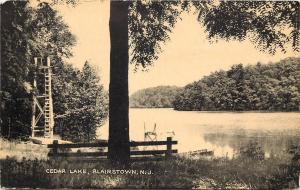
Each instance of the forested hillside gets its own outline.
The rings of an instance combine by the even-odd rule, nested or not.
[[[143,89],[136,92],[130,96],[130,107],[141,108],[168,108],[172,107],[172,103],[175,99],[176,94],[182,89],[180,87],[172,86],[157,86],[159,87],[155,87]]]
[[[185,86],[183,91],[177,95],[173,103],[174,108],[177,110],[186,110],[229,111],[242,111],[255,110],[278,111],[298,111],[300,106],[300,58],[288,58],[276,63],[264,64],[258,63],[254,65],[243,66],[242,64],[234,65],[227,71],[218,71],[211,74],[196,82],[194,82]]]

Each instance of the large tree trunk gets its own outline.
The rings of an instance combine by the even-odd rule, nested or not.
[[[109,136],[108,157],[113,163],[127,164],[130,158],[129,135],[129,108],[128,85],[128,67],[129,61],[128,48],[128,8],[129,2],[125,1],[110,1],[110,19],[109,23],[110,33],[111,46],[110,57],[110,74],[109,97]]]

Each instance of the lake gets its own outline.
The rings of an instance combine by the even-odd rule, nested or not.
[[[157,140],[165,140],[167,136],[173,136],[173,139],[178,140],[176,147],[179,152],[193,151],[203,149],[213,150],[215,156],[219,157],[224,156],[233,157],[241,148],[252,142],[258,143],[263,149],[267,157],[271,155],[279,155],[286,152],[288,146],[295,143],[300,144],[300,113],[294,112],[289,113],[285,112],[221,112],[176,111],[172,109],[144,109],[130,108],[130,139],[135,141],[144,140],[144,128],[148,131],[152,131],[156,124]],[[104,126],[99,129],[98,133],[101,139],[108,139],[108,121]]]

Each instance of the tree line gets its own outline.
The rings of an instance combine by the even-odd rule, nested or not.
[[[107,117],[108,107],[108,96],[100,82],[100,78],[90,63],[86,62],[82,70],[77,69],[64,61],[72,56],[71,48],[76,44],[76,39],[62,19],[54,9],[48,3],[39,3],[36,8],[30,7],[28,2],[24,1],[9,1],[1,5],[1,15],[2,19],[1,28],[1,89],[0,93],[1,101],[1,136],[9,138],[28,137],[31,133],[31,116],[32,112],[31,107],[33,89],[32,85],[34,69],[33,58],[50,56],[54,74],[52,84],[55,119],[55,133],[60,135],[64,140],[81,141],[90,141],[96,138],[96,128],[102,125]],[[37,80],[39,84],[43,81],[43,74],[39,72]],[[43,92],[43,85],[37,85],[39,94]]]
[[[287,58],[276,63],[264,64],[258,63],[255,65],[244,66],[243,64],[234,65],[227,71],[221,70],[204,77],[200,80],[187,85],[184,87],[183,91],[176,95],[173,105],[175,110],[186,110],[209,111],[248,111],[253,110],[276,111],[298,111],[300,108],[300,58]]]
[[[182,88],[175,86],[158,86],[156,87],[148,88],[140,90],[136,92],[131,95],[129,100],[130,104],[130,107],[135,108],[170,108],[174,106],[172,104],[175,99],[175,97],[178,92]]]
[[[200,80],[187,85],[183,88],[174,86],[159,86],[140,90],[130,96],[130,107],[139,108],[173,108],[180,111],[248,111],[256,110],[269,111],[298,111],[300,106],[300,58],[288,58],[275,63],[266,64],[258,63],[255,65],[249,65],[245,66],[242,64],[233,65],[228,71],[221,70],[204,77]]]

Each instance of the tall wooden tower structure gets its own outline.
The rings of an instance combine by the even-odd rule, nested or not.
[[[52,89],[52,83],[51,85],[52,77],[52,71],[50,59],[48,56],[46,59],[46,64],[44,63],[43,58],[35,57],[34,60],[34,66],[35,68],[34,73],[33,86],[32,109],[32,120],[31,124],[32,130],[32,137],[53,138],[54,118],[53,110]],[[37,73],[40,69],[43,70],[44,76],[44,81],[38,84],[43,84],[44,86],[43,93],[39,92],[37,85]]]

